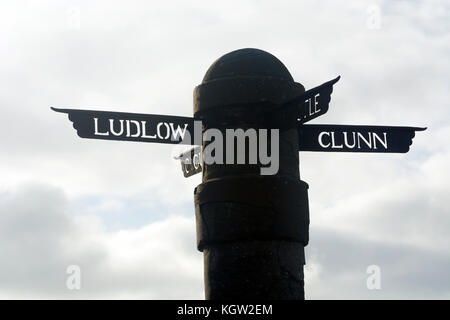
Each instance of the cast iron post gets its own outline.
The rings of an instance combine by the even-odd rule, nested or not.
[[[203,121],[203,131],[209,128],[216,128],[225,134],[225,128],[240,129],[279,128],[279,172],[274,175],[260,175],[261,164],[203,164],[203,182],[194,191],[196,213],[197,241],[198,249],[204,253],[204,275],[206,299],[304,299],[303,265],[305,264],[304,249],[308,242],[309,215],[307,190],[309,185],[299,179],[298,132],[295,119],[287,119],[278,109],[282,103],[304,92],[304,86],[294,81],[286,67],[273,55],[257,49],[241,49],[227,54],[215,61],[206,73],[202,82],[194,91],[194,117]]]

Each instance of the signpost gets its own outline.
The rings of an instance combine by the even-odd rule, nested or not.
[[[51,108],[55,111],[68,114],[78,135],[83,138],[192,145],[196,147],[178,155],[185,178],[203,171],[203,182],[194,190],[197,224],[197,248],[204,252],[205,266],[205,294],[208,299],[246,298],[275,299],[304,299],[303,283],[304,246],[308,244],[309,230],[308,185],[299,179],[299,165],[298,154],[291,151],[400,153],[408,152],[416,131],[422,131],[426,128],[410,127],[340,125],[310,125],[305,123],[324,114],[328,111],[334,84],[339,81],[340,76],[306,92],[302,85],[294,81],[286,68],[278,59],[266,52],[255,49],[241,49],[223,56],[211,66],[201,84],[194,90],[194,118],[163,115]],[[274,176],[262,176],[255,173],[254,164],[236,164],[210,163],[202,160],[202,151],[213,141],[203,138],[211,128],[222,134],[229,128],[253,128],[280,129],[281,144],[279,148],[280,168]],[[247,149],[244,156],[250,157]]]

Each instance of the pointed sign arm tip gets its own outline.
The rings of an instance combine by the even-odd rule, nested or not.
[[[316,87],[310,89],[304,92],[307,93],[309,91],[311,91],[315,89],[321,88],[329,85],[333,85],[339,81],[341,77],[341,75],[338,75],[337,77],[322,84]]]
[[[178,155],[173,156],[173,159],[178,160],[182,159],[184,157],[189,154],[197,153],[201,153],[201,147],[199,146],[195,146],[178,154]]]
[[[52,107],[50,107],[50,109],[56,112],[64,113],[68,113],[69,111],[69,109],[64,109]]]
[[[323,83],[320,85],[316,87],[314,87],[304,92],[301,96],[303,96],[307,95],[307,94],[327,86],[331,85],[331,86],[338,82],[340,80],[341,76],[339,74],[337,77],[333,79]]]
[[[340,80],[341,76],[342,75],[338,75],[335,79],[331,80],[330,83],[334,84],[338,82]]]

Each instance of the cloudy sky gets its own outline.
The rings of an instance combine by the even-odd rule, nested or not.
[[[342,79],[335,85],[329,112],[312,123],[426,126],[428,130],[417,135],[408,154],[369,154],[301,153],[301,178],[310,184],[310,243],[306,248],[305,286],[307,299],[381,299],[450,299],[450,211],[448,204],[450,193],[450,89],[450,1],[158,1],[7,1],[0,4],[0,298],[75,298],[203,299],[203,257],[196,249],[193,190],[201,181],[200,174],[185,180],[178,163],[172,160],[173,146],[79,139],[65,115],[50,111],[50,106],[59,107],[192,116],[192,93],[213,61],[227,52],[246,47],[263,49],[275,55],[287,66],[294,78],[308,89],[340,75]],[[81,290],[69,290],[67,268],[72,265],[80,266]],[[381,289],[369,290],[367,267],[376,265],[381,273]]]

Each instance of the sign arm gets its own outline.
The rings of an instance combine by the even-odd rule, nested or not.
[[[131,141],[176,144],[196,145],[201,144],[201,121],[195,121],[190,117],[185,117],[165,115],[129,113],[91,110],[71,109],[65,109],[50,107],[53,111],[66,114],[76,130],[79,137],[93,139]],[[195,126],[200,126],[200,129],[195,130]],[[195,131],[197,131],[199,136],[196,136]]]
[[[333,90],[333,85],[339,81],[340,76],[335,78],[309,90],[298,96],[282,104],[278,110],[277,108],[277,114],[281,114],[282,119],[279,121],[282,123],[290,123],[294,121],[298,123],[304,123],[324,114],[328,111],[331,94]]]
[[[423,131],[427,129],[423,127],[367,126],[346,125],[298,125],[299,137],[299,151],[314,151],[337,152],[358,152],[381,153],[405,153],[409,151],[411,145],[416,131]]]

